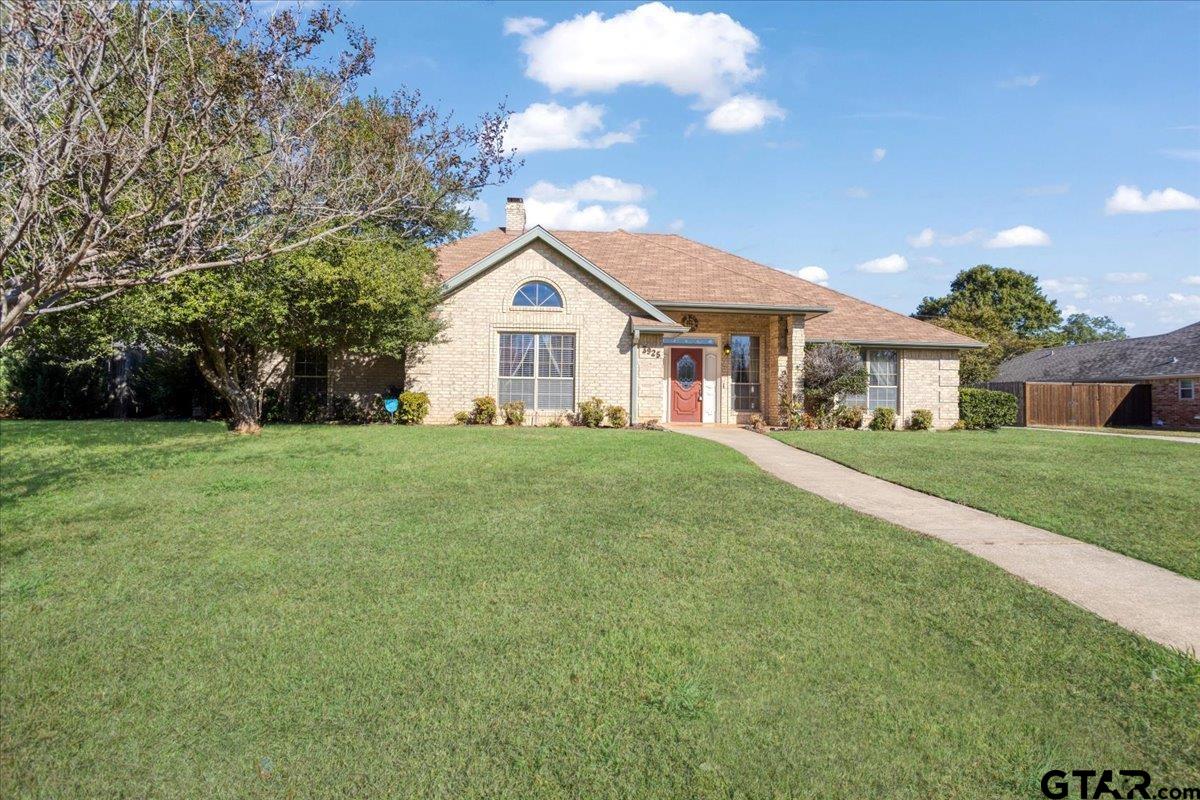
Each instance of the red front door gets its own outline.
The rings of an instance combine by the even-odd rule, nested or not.
[[[671,393],[670,420],[677,422],[702,422],[702,351],[698,348],[672,348],[671,353]]]

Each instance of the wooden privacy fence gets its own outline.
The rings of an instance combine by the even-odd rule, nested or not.
[[[995,383],[987,384],[989,388],[1013,394],[1018,398],[1018,424],[1029,425],[1095,427],[1110,425],[1149,425],[1151,421],[1151,390],[1149,384],[1108,383]]]

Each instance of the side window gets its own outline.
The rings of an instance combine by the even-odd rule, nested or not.
[[[1189,400],[1195,399],[1195,381],[1191,379],[1180,380],[1179,387],[1179,398]]]

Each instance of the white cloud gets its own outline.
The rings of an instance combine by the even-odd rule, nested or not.
[[[567,187],[559,187],[547,181],[539,181],[529,188],[526,196],[540,200],[569,200],[615,202],[638,202],[646,198],[649,193],[644,186],[603,175],[595,175],[577,182]]]
[[[872,151],[872,157],[873,161],[877,163],[882,161],[885,157],[887,152],[886,148],[878,147]]]
[[[1037,74],[1032,74],[1028,75],[1016,76],[996,82],[998,87],[1007,89],[1024,88],[1031,88],[1037,85],[1041,80],[1041,76]]]
[[[1200,285],[1200,275],[1191,275],[1183,278],[1182,281],[1184,284],[1191,285]]]
[[[1152,191],[1144,195],[1137,186],[1120,185],[1106,203],[1106,213],[1112,215],[1126,213],[1152,213],[1177,210],[1200,210],[1200,199],[1173,188]]]
[[[695,14],[676,10],[660,2],[651,2],[606,18],[599,11],[581,14],[525,39],[520,46],[527,59],[525,75],[555,91],[610,92],[624,85],[663,86],[678,95],[697,97],[711,109],[729,98],[737,89],[758,78],[763,71],[750,62],[759,45],[758,36],[726,14],[710,12]]]
[[[796,271],[796,275],[805,280],[824,286],[828,286],[829,277],[828,272],[823,268],[819,266],[806,266]]]
[[[927,248],[937,244],[943,246],[958,246],[972,243],[988,235],[986,231],[980,228],[975,228],[960,234],[938,234],[934,229],[927,227],[917,234],[906,237],[908,244],[916,248]]]
[[[544,19],[530,16],[523,17],[512,17],[504,19],[503,28],[504,35],[509,35],[528,36],[545,27],[547,23]]]
[[[670,222],[668,226],[669,230],[676,233],[683,230],[685,226],[684,219],[675,219]]]
[[[1167,157],[1176,159],[1196,162],[1200,162],[1200,149],[1165,149],[1161,151],[1161,154]]]
[[[893,254],[870,260],[862,263],[857,266],[857,270],[862,272],[882,274],[899,273],[908,269],[908,262],[906,258],[898,254]]]
[[[981,228],[975,228],[958,235],[949,234],[945,234],[939,237],[939,243],[944,246],[959,246],[973,243],[987,236],[987,231]]]
[[[490,210],[487,204],[483,200],[476,199],[468,201],[459,204],[459,209],[470,214],[475,222],[487,222],[490,218]]]
[[[646,208],[635,204],[649,195],[644,186],[605,176],[595,175],[566,187],[561,187],[546,181],[539,181],[528,189],[525,202],[527,223],[531,227],[538,224],[551,229],[592,230],[612,230],[618,228],[636,230],[645,227],[650,220]]]
[[[1112,305],[1126,305],[1130,304],[1145,305],[1149,305],[1150,301],[1149,296],[1143,293],[1139,293],[1127,296],[1119,295],[1110,295],[1103,298],[1101,302]]]
[[[1172,292],[1167,295],[1168,300],[1168,304],[1174,307],[1192,308],[1196,308],[1200,309],[1200,294],[1185,294]]]
[[[870,192],[866,189],[862,187],[848,187],[845,191],[845,195],[850,198],[857,199],[865,199],[870,197]]]
[[[1111,272],[1105,274],[1105,280],[1111,283],[1126,284],[1131,284],[1146,283],[1150,278],[1150,274],[1143,272]]]
[[[920,257],[920,261],[935,266],[940,266],[944,264],[944,262],[942,259],[932,256],[924,256]]]
[[[709,129],[722,133],[739,133],[759,128],[772,119],[782,119],[787,115],[775,102],[752,94],[737,95],[722,103],[710,112],[706,117],[705,124]]]
[[[918,234],[906,237],[907,241],[910,246],[917,248],[925,248],[930,247],[934,244],[936,235],[934,229],[926,227]]]
[[[568,108],[552,102],[548,103],[533,103],[523,111],[510,115],[504,143],[508,149],[522,153],[528,153],[541,150],[604,149],[616,144],[633,142],[638,128],[637,122],[622,131],[603,132],[604,106],[583,102]]]
[[[1041,230],[1027,225],[1021,225],[998,232],[984,246],[991,248],[1033,247],[1048,246],[1052,243],[1048,234]]]
[[[1068,295],[1076,299],[1083,299],[1088,297],[1089,289],[1089,279],[1079,277],[1064,277],[1062,278],[1048,278],[1040,281],[1043,288],[1052,294],[1059,295]]]

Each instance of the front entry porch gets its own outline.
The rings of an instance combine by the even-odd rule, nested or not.
[[[779,419],[781,389],[795,393],[800,385],[804,340],[803,315],[701,311],[668,308],[663,310],[689,328],[687,333],[659,335],[644,333],[637,340],[639,371],[636,414],[639,420],[658,419],[668,424],[748,425],[757,414],[774,425]]]

